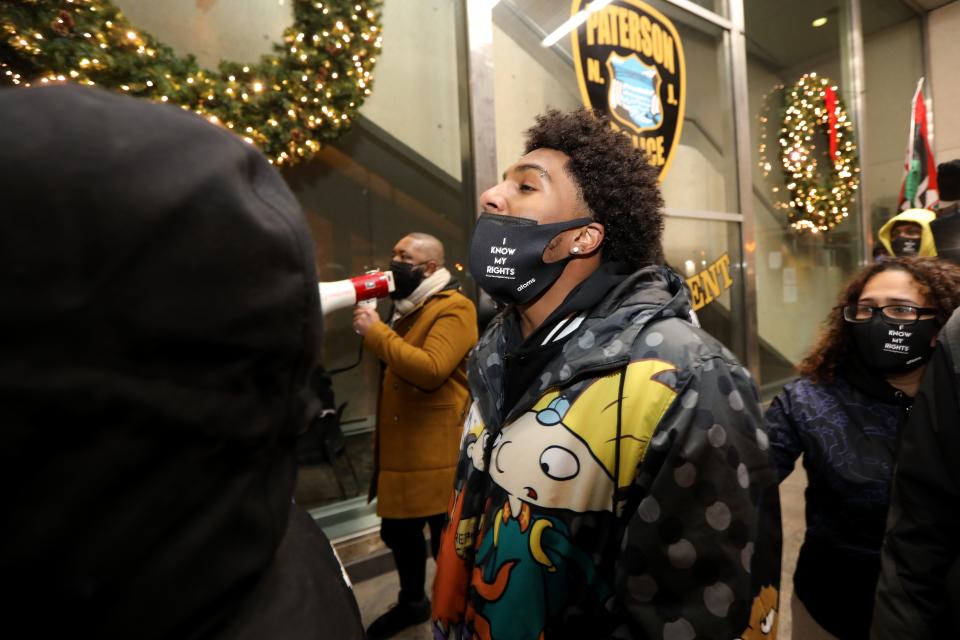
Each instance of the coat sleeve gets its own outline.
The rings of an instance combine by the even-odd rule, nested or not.
[[[948,356],[941,346],[937,350],[911,410],[910,419],[902,434],[888,520],[888,531],[882,551],[882,565],[876,597],[871,637],[877,640],[904,640],[927,638],[956,637],[949,630],[953,624],[946,579],[960,552],[960,487],[956,470],[960,467],[960,420],[956,387]]]
[[[780,483],[794,470],[796,461],[803,452],[803,445],[793,411],[789,387],[778,394],[771,403],[763,417],[770,441],[771,457]]]
[[[683,386],[658,426],[639,470],[638,479],[643,495],[628,522],[616,573],[616,602],[632,638],[738,638],[750,628],[765,629],[774,638],[780,574],[780,516],[776,477],[772,468],[756,390],[745,369],[723,358],[715,357],[703,363]]]
[[[460,364],[477,340],[476,312],[471,302],[464,298],[456,303],[449,305],[437,315],[422,347],[417,347],[409,343],[384,323],[374,323],[363,342],[395,375],[417,387],[428,391],[438,389]]]

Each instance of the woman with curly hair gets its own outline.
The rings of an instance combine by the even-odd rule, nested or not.
[[[801,454],[809,481],[806,496],[806,533],[794,576],[793,637],[811,640],[822,638],[858,639],[868,637],[899,429],[904,425],[939,330],[960,302],[960,267],[941,260],[922,258],[898,258],[874,264],[861,271],[843,290],[814,349],[800,365],[801,378],[787,385],[771,404],[764,417],[769,435],[771,450],[781,483],[792,471]]]

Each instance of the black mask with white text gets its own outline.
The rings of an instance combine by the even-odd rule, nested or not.
[[[925,364],[933,353],[932,343],[940,328],[937,319],[924,319],[908,325],[894,325],[887,323],[877,314],[868,321],[851,325],[853,336],[861,358],[865,364],[883,374],[905,373]]]
[[[903,257],[914,256],[918,255],[921,240],[919,238],[897,237],[891,241],[891,247],[896,257]]]
[[[541,257],[549,244],[559,233],[590,224],[594,219],[587,217],[557,223],[539,224],[533,219],[485,213],[479,217],[471,239],[470,250],[470,270],[478,285],[500,304],[524,304],[534,299],[555,282],[572,256],[550,263],[545,263]]]

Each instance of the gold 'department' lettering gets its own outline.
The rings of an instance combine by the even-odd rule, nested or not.
[[[732,287],[733,281],[729,271],[730,260],[728,254],[724,254],[706,269],[690,277],[686,281],[691,293],[691,301],[694,310],[699,310],[716,299],[725,291]]]

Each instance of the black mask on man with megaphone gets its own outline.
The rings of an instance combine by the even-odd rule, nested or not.
[[[395,300],[405,299],[411,295],[423,281],[425,277],[426,264],[416,265],[395,260],[390,262],[390,268],[395,284],[395,289],[390,293],[390,297]]]

